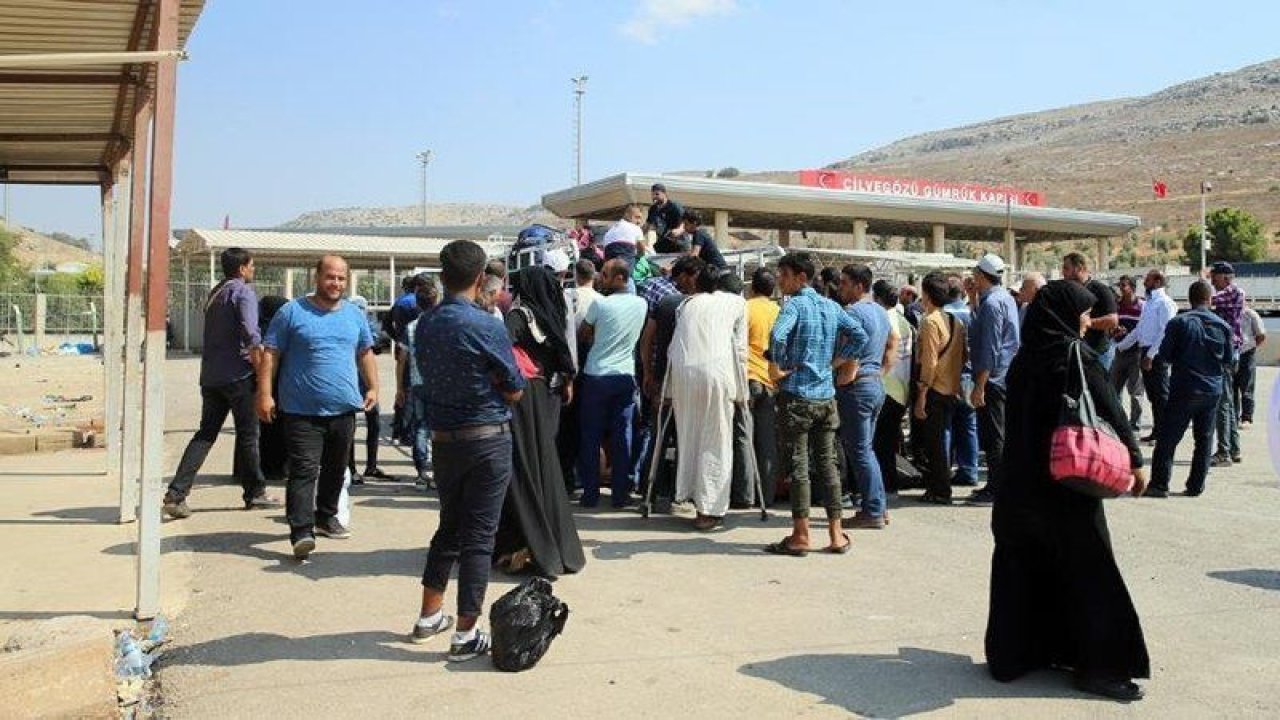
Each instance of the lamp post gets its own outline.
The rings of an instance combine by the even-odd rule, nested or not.
[[[1207,234],[1206,207],[1206,195],[1212,191],[1212,183],[1206,180],[1201,182],[1200,187],[1200,223],[1201,227],[1200,236],[1200,270],[1203,275],[1206,267],[1208,243]]]
[[[432,158],[432,150],[426,150],[417,154],[417,158],[421,165],[421,223],[424,228],[427,226],[427,173],[429,163]]]
[[[588,76],[582,75],[571,79],[574,85],[575,105],[575,185],[580,185],[582,176],[582,107]]]

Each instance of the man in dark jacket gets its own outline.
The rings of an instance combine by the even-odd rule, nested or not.
[[[1194,449],[1190,472],[1184,495],[1195,497],[1203,492],[1209,464],[1219,398],[1224,388],[1225,372],[1236,361],[1231,327],[1210,309],[1211,289],[1205,281],[1197,281],[1190,287],[1189,298],[1192,310],[1168,321],[1158,355],[1168,359],[1171,369],[1169,398],[1159,428],[1154,455],[1151,484],[1144,494],[1151,497],[1168,497],[1173,455],[1189,424],[1193,427]]]

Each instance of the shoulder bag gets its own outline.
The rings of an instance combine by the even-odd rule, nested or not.
[[[1086,380],[1079,340],[1068,348],[1067,375],[1062,400],[1058,425],[1051,436],[1050,453],[1050,473],[1053,481],[1086,495],[1101,498],[1114,498],[1129,492],[1133,484],[1129,450],[1106,421],[1099,417]],[[1078,380],[1079,390],[1073,393],[1073,379]]]

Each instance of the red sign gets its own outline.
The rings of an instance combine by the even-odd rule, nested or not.
[[[1043,192],[1006,187],[860,174],[826,170],[800,170],[800,184],[805,186],[872,194],[1002,205],[1006,204],[1041,207],[1045,205],[1045,197]]]

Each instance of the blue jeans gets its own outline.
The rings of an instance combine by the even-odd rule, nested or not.
[[[432,459],[429,424],[427,419],[425,386],[415,386],[410,388],[410,396],[407,403],[409,411],[405,416],[408,430],[405,434],[412,439],[412,454],[415,470],[420,474],[426,471],[431,467]]]
[[[1108,349],[1099,355],[1099,364],[1103,369],[1109,373],[1116,357],[1116,347],[1115,343],[1108,343]]]
[[[886,497],[882,473],[873,448],[876,419],[884,402],[885,394],[882,381],[876,376],[851,383],[837,389],[837,400],[840,417],[840,438],[844,449],[848,471],[853,475],[855,489],[861,496],[861,511],[869,517],[882,517],[885,511]]]
[[[512,476],[513,442],[509,432],[491,437],[451,442],[436,442],[434,452],[441,461],[436,476],[440,501],[439,524],[429,546],[422,581],[423,586],[444,593],[455,565],[458,570],[458,614],[462,617],[477,617],[482,613],[497,530],[507,490]]]
[[[595,376],[582,374],[582,396],[579,401],[581,437],[577,466],[579,480],[583,489],[581,503],[588,508],[597,505],[599,498],[599,453],[606,428],[612,433],[611,459],[612,473],[611,483],[612,500],[615,505],[622,505],[629,496],[634,476],[632,437],[637,389],[635,378],[630,375]]]
[[[1234,378],[1235,368],[1231,367],[1225,374],[1223,380],[1223,391],[1220,397],[1216,415],[1217,453],[1235,458],[1241,456],[1241,450],[1239,440],[1239,415],[1235,400]]]
[[[976,410],[966,402],[958,401],[954,406],[952,421],[945,434],[948,455],[957,467],[954,477],[954,482],[966,485],[976,485],[978,481],[978,454],[979,448]]]
[[[1188,491],[1195,493],[1203,491],[1208,471],[1220,394],[1191,391],[1174,385],[1171,389],[1168,401],[1162,414],[1152,464],[1151,487],[1168,491],[1171,477],[1174,454],[1189,424],[1193,430],[1194,448],[1190,471],[1186,486]]]

